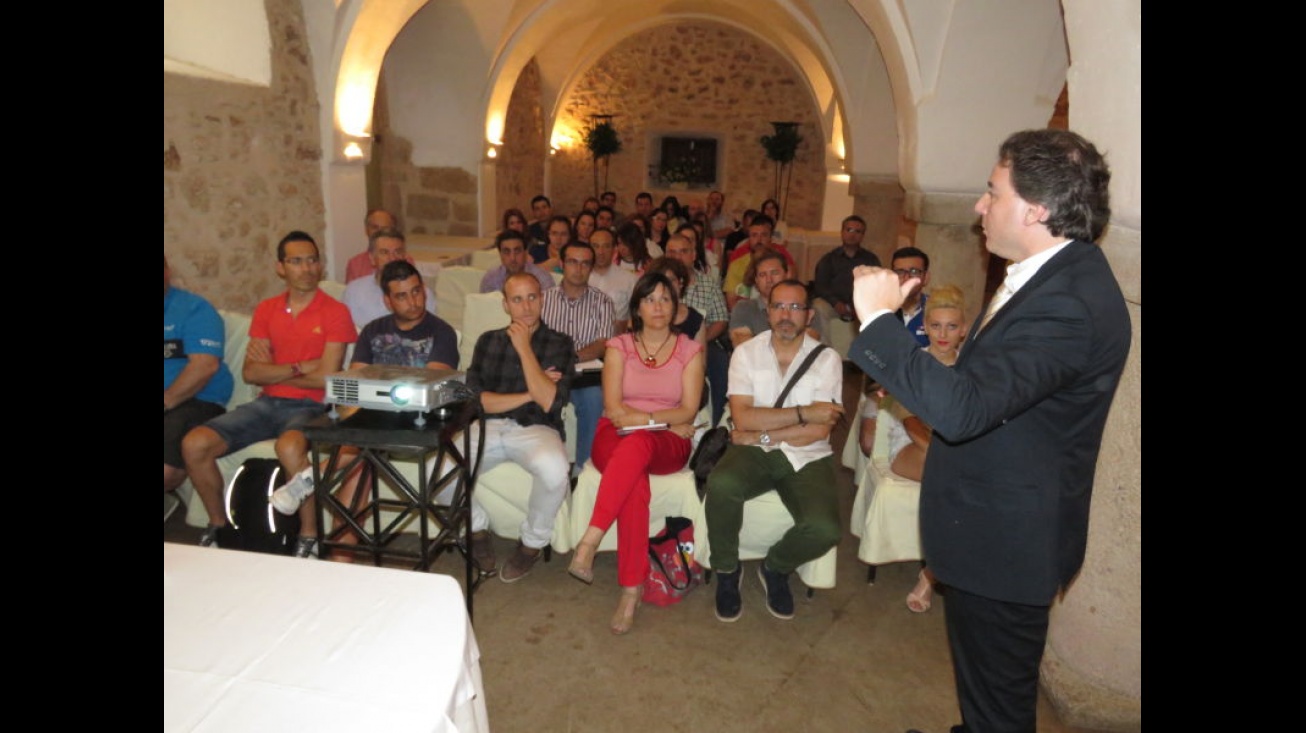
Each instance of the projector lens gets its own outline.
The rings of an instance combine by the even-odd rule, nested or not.
[[[407,385],[397,385],[390,390],[390,397],[393,403],[397,405],[407,405],[413,397],[413,390],[411,386]]]

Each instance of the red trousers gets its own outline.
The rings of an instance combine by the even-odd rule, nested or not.
[[[675,473],[686,466],[691,450],[691,441],[680,437],[671,431],[639,431],[626,436],[619,436],[615,427],[607,417],[599,419],[591,454],[595,466],[602,474],[590,525],[606,532],[616,520],[618,535],[618,582],[623,587],[642,586],[649,570],[648,551],[650,502],[651,498],[649,476]]]

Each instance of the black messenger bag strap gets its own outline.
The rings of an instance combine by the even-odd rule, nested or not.
[[[776,401],[774,407],[778,409],[782,407],[785,400],[796,383],[810,367],[816,358],[824,349],[829,348],[827,344],[820,343],[813,349],[799,366],[797,370],[791,377]]]

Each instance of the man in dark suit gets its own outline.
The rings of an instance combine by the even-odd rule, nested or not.
[[[1050,605],[1075,577],[1083,562],[1094,473],[1106,417],[1129,351],[1131,326],[1123,297],[1104,255],[1094,243],[1109,220],[1109,168],[1093,144],[1065,130],[1042,129],[1016,133],[1003,142],[985,194],[977,202],[989,251],[1014,263],[987,313],[980,316],[953,369],[929,356],[892,315],[917,281],[903,281],[891,270],[863,267],[855,274],[854,304],[863,327],[848,356],[935,430],[923,477],[919,512],[926,563],[946,589],[946,620],[963,722],[953,733],[1034,733],[1039,665],[1045,645]]]

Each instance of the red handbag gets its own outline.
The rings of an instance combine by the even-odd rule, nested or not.
[[[661,606],[668,606],[677,603],[694,587],[703,584],[704,573],[702,567],[694,558],[694,528],[691,520],[684,517],[667,517],[664,529],[649,540],[650,568],[644,584],[643,602]]]

